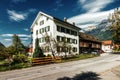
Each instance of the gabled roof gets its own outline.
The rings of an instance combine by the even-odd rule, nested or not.
[[[79,39],[84,40],[97,42],[101,42],[99,39],[94,36],[86,34],[87,33],[79,32]]]
[[[51,19],[53,19],[53,17],[47,14],[40,11],[37,15],[37,16],[33,22],[30,28],[34,28],[33,27],[38,19],[39,19],[40,16],[43,15],[50,18]]]
[[[110,45],[113,44],[112,40],[106,40],[101,42],[103,43],[102,44],[106,45]]]
[[[56,21],[69,26],[72,28],[74,28],[80,30],[82,29],[78,27],[73,24],[70,23],[66,21],[64,21],[54,17],[54,21]]]
[[[42,12],[39,12],[37,15],[37,16],[34,21],[32,25],[31,26],[31,30],[33,28],[37,20],[38,20],[41,15],[43,15],[53,20],[61,23],[69,26],[73,28],[81,30],[82,29],[78,27],[65,21],[59,19],[55,17],[54,17]]]

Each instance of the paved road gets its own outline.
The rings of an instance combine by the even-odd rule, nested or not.
[[[34,67],[25,69],[17,70],[2,72],[0,72],[0,80],[55,80],[61,77],[67,76],[71,77],[82,72],[83,71],[91,71],[99,73],[101,73],[116,66],[120,65],[120,55],[116,54],[110,54],[108,55],[99,57],[83,60],[68,62],[64,63],[54,64],[47,65]]]

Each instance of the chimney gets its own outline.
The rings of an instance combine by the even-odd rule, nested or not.
[[[75,25],[75,22],[73,22],[73,25]]]
[[[117,12],[119,10],[118,6],[117,8]]]
[[[64,16],[64,21],[67,22],[67,18],[65,17]]]

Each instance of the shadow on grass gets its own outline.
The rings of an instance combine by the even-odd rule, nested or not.
[[[97,73],[93,72],[81,72],[83,73],[75,75],[73,78],[66,77],[56,79],[58,80],[97,80],[101,79]]]

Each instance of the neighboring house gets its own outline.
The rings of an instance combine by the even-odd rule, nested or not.
[[[67,22],[67,19],[64,19],[64,21],[61,20],[49,15],[42,12],[39,12],[31,27],[31,33],[32,39],[33,51],[34,53],[35,45],[35,39],[38,38],[39,38],[39,44],[41,48],[42,46],[42,49],[46,50],[44,51],[45,55],[50,54],[51,54],[50,46],[46,46],[45,48],[45,39],[44,35],[46,35],[46,33],[53,39],[62,44],[63,39],[65,36],[68,44],[68,45],[72,46],[72,52],[76,54],[79,53],[79,32],[80,28],[76,26],[74,25],[76,24],[71,24]],[[56,52],[56,54],[59,52],[63,53],[62,52],[62,45],[58,45],[60,46],[55,49],[54,48],[54,52]],[[67,51],[68,53],[68,50]]]
[[[105,52],[112,52],[114,47],[114,42],[113,44],[112,40],[104,40],[106,41],[102,41],[102,50]]]
[[[91,35],[90,35],[80,32],[79,35],[79,39],[80,45],[79,43],[80,47],[79,45],[80,50],[79,48],[80,52],[81,53],[90,53],[94,51],[101,50],[101,41],[97,38]]]
[[[31,42],[27,51],[29,56],[32,57],[33,55],[33,49],[32,44]]]

